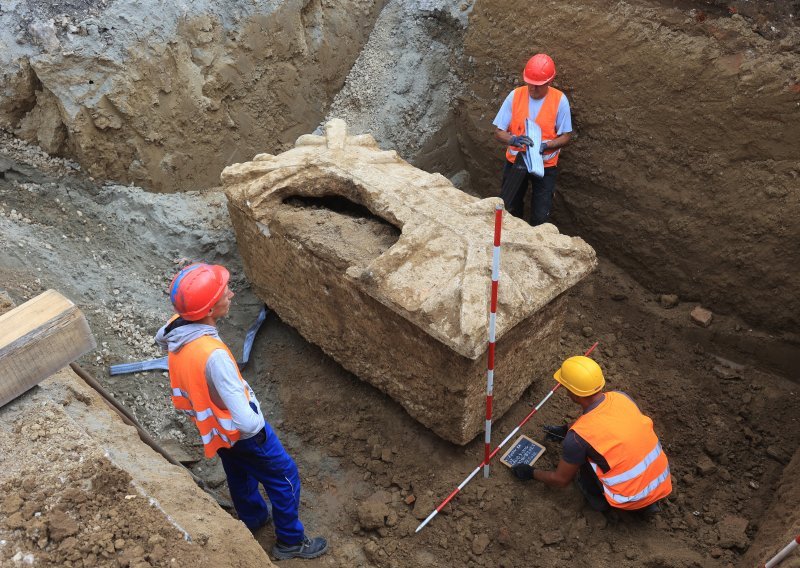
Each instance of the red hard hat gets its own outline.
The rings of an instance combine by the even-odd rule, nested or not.
[[[548,55],[539,53],[530,58],[525,67],[523,74],[524,81],[529,84],[536,85],[542,85],[552,80],[556,74],[556,70],[554,62]]]
[[[177,313],[184,319],[191,321],[199,320],[206,316],[221,297],[227,286],[230,276],[229,271],[221,265],[211,265],[203,263],[195,263],[184,268],[174,277],[170,285],[170,299]]]

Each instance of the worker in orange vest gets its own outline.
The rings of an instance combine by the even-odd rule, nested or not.
[[[555,470],[550,471],[534,468],[527,464],[518,464],[513,468],[515,476],[524,480],[534,479],[554,487],[566,487],[578,474],[578,485],[592,508],[601,512],[610,509],[659,511],[658,501],[669,495],[672,489],[669,464],[660,442],[654,431],[652,420],[640,412],[636,404],[624,393],[612,391],[604,393],[605,380],[601,369],[596,362],[584,355],[567,358],[555,375],[555,379],[567,389],[569,398],[583,408],[583,414],[571,425],[545,427],[546,439],[562,441],[563,455]]]
[[[555,187],[560,149],[568,144],[572,135],[572,126],[569,102],[563,92],[551,86],[556,73],[555,63],[548,55],[540,53],[530,58],[523,71],[523,79],[526,85],[515,89],[507,96],[493,122],[496,127],[494,136],[498,141],[507,146],[501,196],[504,200],[506,209],[513,215],[522,218],[525,194],[529,182],[533,190],[529,223],[534,226],[547,222],[550,214]],[[529,118],[535,121],[542,133],[542,141],[539,148],[531,149],[542,154],[544,165],[544,177],[540,178],[529,173],[523,159],[523,153],[533,142],[526,134],[526,122]]]
[[[217,322],[228,315],[234,294],[228,286],[230,274],[223,266],[198,263],[186,267],[175,276],[170,285],[170,299],[177,314],[157,332],[156,341],[167,353],[173,405],[194,422],[203,441],[206,457],[219,456],[226,474],[229,490],[238,516],[252,531],[273,520],[277,540],[272,552],[276,559],[315,558],[327,552],[327,540],[321,537],[307,538],[298,515],[300,499],[300,478],[294,461],[285,451],[276,435],[264,418],[254,392],[240,374],[235,358],[217,334]],[[259,483],[263,485],[272,506],[272,515],[259,490]]]

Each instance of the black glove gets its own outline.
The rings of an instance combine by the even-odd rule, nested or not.
[[[567,425],[558,426],[554,425],[544,425],[543,429],[545,433],[545,440],[552,442],[559,442],[563,441],[566,436],[569,429]]]
[[[529,146],[533,144],[533,140],[526,136],[523,135],[519,136],[512,136],[509,143],[512,146],[520,147],[521,146]]]
[[[535,469],[532,465],[524,464],[517,464],[512,467],[515,476],[519,479],[525,481],[534,479],[534,471]]]

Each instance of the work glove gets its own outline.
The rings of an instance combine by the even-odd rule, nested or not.
[[[540,154],[544,154],[548,148],[547,142],[542,142],[539,150]]]
[[[544,425],[543,429],[545,433],[545,440],[552,442],[559,442],[563,441],[566,436],[569,429],[567,425],[558,426],[554,425]]]
[[[527,136],[522,135],[520,136],[512,136],[510,140],[510,145],[518,147],[523,146],[530,146],[533,144],[533,140]]]
[[[522,463],[524,464],[517,464],[512,467],[515,476],[519,479],[525,481],[534,479],[534,467],[530,465]]]

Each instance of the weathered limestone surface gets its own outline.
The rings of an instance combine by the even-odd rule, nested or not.
[[[325,136],[300,136],[295,148],[277,156],[260,154],[251,162],[227,167],[222,176],[245,270],[257,293],[287,322],[349,370],[389,394],[413,416],[445,439],[464,445],[483,428],[490,280],[495,199],[479,200],[456,189],[445,177],[416,169],[391,152],[380,151],[371,135],[348,136],[343,120],[327,122]],[[505,214],[497,322],[497,352],[494,416],[501,416],[535,378],[548,375],[552,369],[566,306],[565,292],[597,266],[594,250],[581,239],[561,235],[552,224],[536,228]]]

